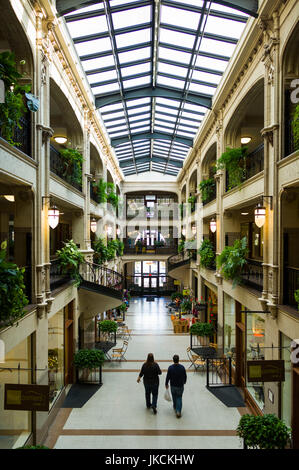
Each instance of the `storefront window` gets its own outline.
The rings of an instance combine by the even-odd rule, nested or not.
[[[232,363],[235,367],[236,353],[236,341],[235,320],[236,322],[235,315],[235,300],[226,294],[224,294],[224,352],[226,356],[232,356]]]
[[[281,383],[281,417],[283,421],[288,425],[286,426],[291,426],[292,419],[291,415],[292,411],[292,375],[291,352],[291,344],[292,340],[288,337],[281,333],[281,344],[282,348],[281,353],[281,357],[285,362],[285,381]]]
[[[50,392],[50,406],[52,405],[64,386],[64,311],[62,309],[51,318],[48,323],[48,369]]]
[[[265,315],[257,313],[251,313],[247,312],[246,315],[247,323],[246,327],[247,341],[247,361],[252,360],[264,360],[265,358],[264,350],[265,336]],[[259,407],[263,410],[265,405],[264,387],[263,384],[258,382],[256,383],[247,383],[247,389],[252,396],[255,400]]]
[[[31,432],[31,412],[27,411],[20,411],[4,410],[4,384],[31,384],[32,370],[20,371],[15,370],[10,371],[2,368],[18,368],[19,364],[21,369],[31,369],[31,337],[28,338],[20,343],[5,355],[5,362],[0,364],[0,449],[11,449],[23,446],[29,437]]]

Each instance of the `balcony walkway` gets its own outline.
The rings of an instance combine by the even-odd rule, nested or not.
[[[166,306],[170,299],[162,298],[153,302],[148,302],[144,299],[133,299],[126,315],[126,324],[133,330],[126,355],[127,362],[106,362],[103,367],[103,385],[82,408],[72,409],[61,409],[52,427],[46,444],[57,449],[235,449],[242,448],[242,443],[235,433],[241,414],[248,412],[246,408],[228,408],[206,389],[206,377],[204,372],[193,372],[189,367],[186,350],[189,344],[189,334],[174,334]],[[178,353],[182,363],[188,372],[183,399],[182,417],[178,419],[173,412],[172,404],[164,400],[164,386],[167,369],[172,362],[172,355]],[[162,370],[157,408],[158,414],[154,415],[151,409],[146,409],[143,384],[135,382],[141,367],[149,351],[153,353]],[[118,340],[120,347],[123,340]]]

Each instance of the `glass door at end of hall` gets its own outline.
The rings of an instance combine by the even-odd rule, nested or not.
[[[158,288],[158,278],[155,276],[144,276],[143,279],[143,289],[144,293],[152,293],[157,292]]]

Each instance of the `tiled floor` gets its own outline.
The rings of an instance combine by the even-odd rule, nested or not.
[[[186,352],[189,342],[189,335],[173,335],[171,320],[166,305],[170,299],[158,299],[154,302],[148,302],[144,299],[132,299],[126,318],[126,324],[133,330],[126,355],[127,361],[121,362],[105,362],[103,369],[103,385],[93,397],[80,409],[64,410],[65,424],[59,427],[56,434],[52,431],[50,442],[56,449],[86,449],[90,448],[105,449],[232,449],[242,448],[242,444],[235,434],[235,430],[244,409],[228,408],[213,396],[205,387],[205,373],[188,369],[189,363]],[[172,408],[172,404],[164,400],[164,383],[168,366],[172,363],[172,357],[177,353],[188,371],[183,400],[182,418],[177,419]],[[136,382],[139,371],[149,352],[153,353],[163,372],[160,381],[157,416],[150,410],[146,409],[143,384]],[[121,339],[118,345],[122,345]]]

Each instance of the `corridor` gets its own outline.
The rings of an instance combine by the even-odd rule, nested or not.
[[[126,324],[133,330],[126,355],[127,361],[119,362],[105,362],[103,366],[103,385],[91,399],[81,408],[71,409],[61,408],[49,434],[46,445],[58,449],[235,449],[242,448],[242,443],[235,433],[240,417],[247,409],[228,408],[215,398],[205,387],[205,372],[194,372],[189,366],[186,349],[189,345],[189,334],[174,334],[170,317],[166,306],[170,299],[163,298],[157,299],[153,302],[148,302],[144,299],[133,299],[126,315]],[[188,373],[183,399],[182,417],[178,420],[173,411],[172,404],[164,400],[164,386],[167,369],[172,362],[172,355],[179,354],[181,362],[186,368]],[[153,353],[162,370],[158,401],[157,416],[150,410],[146,409],[143,383],[136,382],[140,369],[149,352]],[[117,347],[122,346],[122,340],[118,339]]]

